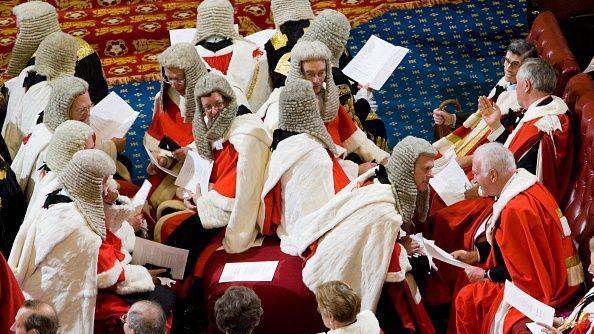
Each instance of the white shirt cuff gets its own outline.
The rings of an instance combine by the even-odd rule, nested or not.
[[[487,138],[489,141],[490,142],[494,142],[505,130],[504,126],[501,125],[501,126],[494,131],[493,131],[489,134]]]

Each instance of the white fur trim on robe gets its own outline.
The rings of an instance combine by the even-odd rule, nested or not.
[[[120,227],[114,234],[121,240],[122,244],[122,251],[127,255],[134,250],[135,238],[136,238],[134,228],[125,220]],[[130,262],[126,261],[126,264]]]
[[[48,103],[52,89],[48,81],[44,81],[34,85],[28,89],[22,99],[20,115],[20,119],[18,124],[21,135],[21,139],[31,132],[37,121],[41,112],[44,111]]]
[[[356,318],[356,322],[344,327],[329,331],[325,334],[379,334],[381,331],[378,320],[377,319],[373,312],[369,310],[366,310],[359,313]]]
[[[93,334],[94,312],[97,290],[97,264],[101,238],[91,230],[74,203],[57,203],[47,210],[44,209],[38,219],[35,231],[28,233],[34,240],[33,251],[29,258],[25,260],[28,264],[26,275],[21,287],[27,297],[38,299],[51,303],[55,307],[60,321],[61,333],[76,334]]]
[[[389,153],[381,149],[370,140],[362,130],[357,127],[357,130],[347,139],[343,143],[344,148],[346,149],[348,153],[356,153],[363,161],[370,162],[374,160],[378,164],[380,163],[389,157]]]
[[[234,199],[225,197],[213,190],[201,196],[196,203],[198,214],[202,223],[205,228],[221,227],[226,226],[226,231],[223,246],[228,253],[240,253],[251,247],[257,237],[257,222],[260,197],[264,181],[265,170],[269,155],[271,140],[261,121],[256,115],[250,114],[237,117],[233,120],[231,126],[224,136],[224,141],[228,140],[234,147],[238,154],[236,188],[236,195]]]
[[[30,201],[23,221],[16,236],[8,259],[8,263],[12,270],[19,284],[22,284],[26,273],[26,268],[28,264],[28,260],[33,251],[33,244],[35,240],[35,234],[38,218],[42,211],[46,196],[51,192],[61,187],[57,179],[57,175],[53,172],[48,172],[43,178],[36,188],[36,192]]]
[[[546,105],[542,106],[537,106],[537,104],[545,98],[535,102],[531,105],[529,107],[517,126],[508,137],[504,145],[504,146],[509,147],[513,139],[521,128],[528,122],[540,118],[534,125],[542,132],[553,138],[553,132],[562,130],[559,116],[565,114],[569,108],[561,98],[551,95],[552,101]],[[542,141],[540,141],[537,156],[536,176],[540,182],[543,180],[542,169]]]
[[[42,166],[45,160],[45,153],[53,134],[47,127],[45,124],[41,123],[33,127],[31,135],[26,144],[21,146],[11,165],[11,168],[15,174],[22,191],[25,193],[27,199],[30,199],[33,193],[35,186],[37,180],[32,177],[37,169]]]
[[[267,100],[261,106],[256,113],[259,118],[263,119],[264,124],[272,137],[274,130],[278,128],[279,118],[279,100],[281,91],[285,87],[280,87],[273,90]]]
[[[313,291],[322,283],[334,280],[339,280],[345,282],[361,295],[362,308],[375,310],[384,283],[394,247],[403,218],[395,211],[395,201],[391,185],[385,184],[373,184],[348,192],[340,192],[323,207],[297,221],[293,234],[281,241],[281,251],[291,255],[300,255],[314,242],[318,242],[316,252],[306,263],[302,271],[303,281],[308,288]]]
[[[6,142],[11,158],[14,158],[21,144],[22,136],[19,130],[20,115],[22,99],[25,94],[25,89],[23,86],[24,80],[28,75],[28,71],[33,70],[34,64],[22,70],[18,77],[15,77],[9,80],[4,84],[9,91],[9,97],[5,119],[2,128],[2,135]]]
[[[265,208],[264,197],[280,182],[282,189],[282,208],[281,223],[278,227],[276,233],[281,239],[290,234],[297,219],[318,209],[328,202],[335,195],[334,186],[333,163],[324,145],[314,137],[306,133],[302,133],[288,138],[281,141],[272,153],[268,164],[266,180],[262,191],[259,218],[259,225],[261,229],[264,220]]]

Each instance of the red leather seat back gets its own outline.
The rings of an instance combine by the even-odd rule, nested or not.
[[[538,51],[539,56],[547,61],[554,67],[557,74],[557,82],[554,95],[561,96],[569,79],[576,74],[580,72],[579,66],[573,54],[569,48],[566,40],[553,13],[546,11],[537,16],[527,37],[528,40],[534,43]]]
[[[572,231],[572,235],[578,244],[580,257],[585,269],[590,263],[589,239],[594,235],[594,207],[593,203],[594,189],[594,83],[588,75],[580,74],[571,79],[563,96],[570,109],[575,120],[575,157],[576,161],[568,196],[562,209],[567,218]]]

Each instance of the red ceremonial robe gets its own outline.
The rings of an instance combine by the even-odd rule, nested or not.
[[[339,109],[336,116],[332,121],[325,123],[326,128],[333,140],[335,144],[339,146],[344,147],[344,142],[348,139],[357,131],[357,127],[348,113],[341,104],[339,105]]]
[[[515,133],[511,134],[506,145],[514,155],[517,163],[521,166],[528,153],[534,149],[538,149],[538,153],[535,173],[557,201],[561,203],[569,183],[570,173],[564,172],[571,169],[573,158],[573,134],[569,117],[565,112],[568,107],[557,97],[552,96],[549,103],[546,98],[542,103],[530,108],[523,117],[532,119],[521,124]],[[465,200],[434,213],[430,218],[432,230],[432,236],[438,246],[449,252],[461,249],[472,250],[476,232],[484,222],[485,215],[488,215],[493,201],[484,197],[470,200]],[[432,304],[441,304],[449,302],[458,289],[465,284],[458,281],[458,277],[465,281],[465,275],[461,275],[457,269],[445,264],[438,264],[438,274],[430,277],[426,291],[427,303]],[[554,117],[559,119],[559,128],[543,129],[539,122],[544,117]],[[543,116],[533,112],[540,107],[545,108],[549,106],[555,106],[558,110],[557,114],[552,116]]]
[[[151,138],[152,141],[158,143],[166,136],[182,147],[185,147],[193,143],[192,123],[185,123],[180,111],[179,107],[171,98],[166,90],[162,96],[156,98],[163,98],[163,103],[156,102],[153,119],[147,131],[146,136]],[[152,197],[155,192],[159,192],[160,183],[169,175],[160,171],[147,179],[153,184],[149,194],[150,202],[154,203],[157,199]]]
[[[229,141],[224,141],[222,150],[213,150],[214,160],[213,168],[210,177],[210,181],[213,190],[226,197],[231,198],[235,198],[236,190],[236,183],[238,154],[234,147]],[[155,231],[155,240],[165,243],[174,230],[185,220],[197,213],[184,211],[168,215],[162,224],[159,224]]]
[[[3,255],[0,252],[0,329],[0,333],[10,333],[10,328],[14,322],[16,314],[24,301],[25,300],[22,292],[14,276]]]
[[[503,264],[507,269],[512,282],[519,288],[544,303],[553,307],[560,307],[571,301],[583,280],[583,273],[567,224],[560,215],[556,201],[541,183],[534,183],[523,191],[519,179],[505,187],[501,199],[508,190],[508,201],[502,208],[498,217],[494,211],[494,227],[492,231],[494,247],[499,247],[503,263],[493,254],[497,253],[492,251],[487,261],[487,268],[491,269]],[[526,318],[513,307],[507,311],[500,306],[503,296],[504,284],[487,281],[481,281],[467,286],[460,291],[455,304],[457,333],[490,333],[492,326],[500,326],[495,332],[510,333],[514,324]]]

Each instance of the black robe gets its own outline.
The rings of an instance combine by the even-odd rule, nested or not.
[[[268,62],[269,72],[273,88],[278,88],[283,87],[290,68],[290,53],[293,47],[303,35],[306,28],[310,26],[310,21],[306,19],[307,20],[292,21],[286,22],[282,25],[280,27],[270,40],[266,42],[265,47]]]
[[[27,206],[25,197],[17,181],[14,173],[11,169],[9,164],[0,156],[0,250],[5,257],[8,257],[17,233],[23,221]],[[6,147],[3,137],[0,136],[0,147]]]

